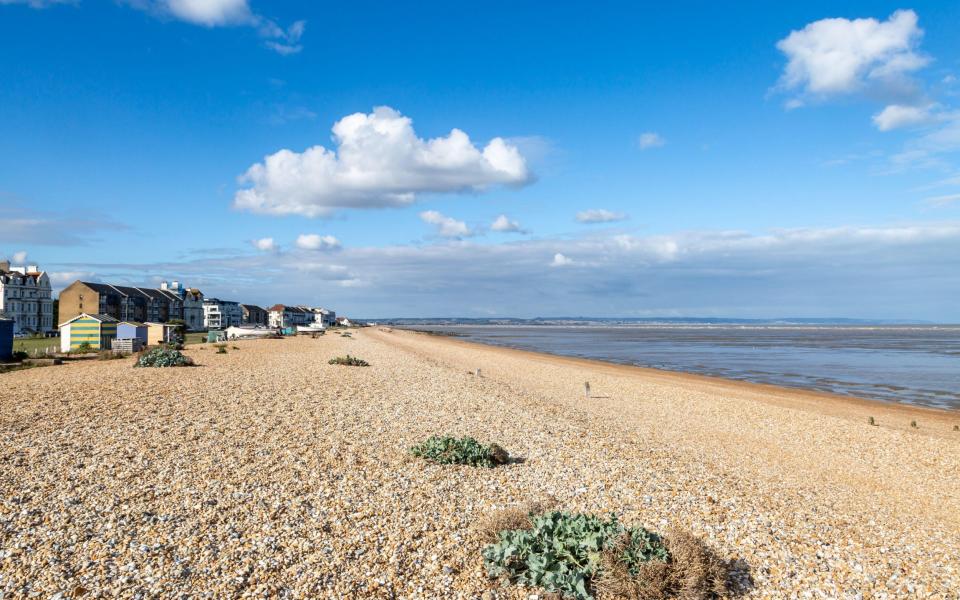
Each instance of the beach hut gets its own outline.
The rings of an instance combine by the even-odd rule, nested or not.
[[[147,343],[150,345],[157,345],[176,341],[177,325],[166,323],[156,323],[150,322],[146,323],[147,329]]]
[[[86,342],[92,350],[107,349],[111,347],[111,340],[116,338],[118,320],[108,315],[83,313],[65,322],[60,324],[61,340],[61,348],[63,352],[75,351]]]
[[[12,358],[13,336],[13,329],[14,321],[11,319],[0,319],[0,361],[7,361]]]
[[[142,323],[131,321],[124,321],[117,324],[117,342],[114,346],[115,349],[121,349],[127,352],[136,352],[148,344],[148,326]]]

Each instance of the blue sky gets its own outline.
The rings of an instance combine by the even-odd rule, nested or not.
[[[546,11],[540,3],[369,3],[356,7],[335,3],[240,0],[0,1],[0,254],[41,264],[61,286],[77,278],[150,285],[177,278],[208,293],[247,302],[324,304],[360,316],[829,316],[960,320],[960,91],[960,7],[957,3],[809,2],[795,5],[690,3],[555,3]]]

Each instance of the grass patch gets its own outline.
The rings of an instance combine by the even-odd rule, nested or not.
[[[492,467],[501,464],[506,464],[509,460],[509,455],[503,448],[496,444],[485,446],[472,437],[455,438],[447,436],[432,436],[425,441],[411,448],[410,452],[415,456],[426,459],[439,464],[457,464],[473,466]]]
[[[343,357],[337,357],[329,360],[328,363],[332,365],[339,365],[352,366],[367,367],[371,365],[366,361],[349,355],[349,354]]]
[[[218,344],[214,344],[217,349],[217,354],[226,354],[228,353],[227,349],[227,345],[224,343],[220,343]]]
[[[490,525],[505,527],[497,533],[496,541],[485,547],[482,553],[487,572],[492,577],[504,577],[514,583],[540,588],[547,592],[581,600],[591,600],[598,592],[606,598],[636,598],[654,600],[663,598],[706,599],[726,596],[726,567],[700,540],[688,534],[676,533],[664,538],[641,527],[625,527],[614,516],[604,519],[592,515],[552,511],[538,515],[533,512],[523,515],[516,511],[502,511]]]
[[[34,337],[32,338],[20,338],[14,339],[13,350],[23,352],[33,356],[39,355],[43,355],[49,352],[60,352],[60,338]]]
[[[147,367],[156,368],[179,367],[192,366],[194,363],[192,359],[184,355],[178,350],[163,348],[155,348],[142,354],[133,367]]]

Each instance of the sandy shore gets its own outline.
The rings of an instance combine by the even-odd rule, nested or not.
[[[133,369],[131,360],[73,364],[0,375],[0,591],[7,597],[152,597],[156,596],[231,597],[527,598],[531,592],[488,581],[483,574],[476,521],[494,510],[552,496],[565,509],[621,514],[623,520],[659,531],[676,524],[701,536],[724,557],[738,561],[734,575],[743,597],[882,598],[960,598],[960,439],[958,414],[514,351],[408,332],[366,329],[344,338],[241,341],[225,356],[208,347],[188,350],[200,366],[188,369]],[[495,469],[434,466],[409,457],[407,447],[437,432],[499,442],[524,462]],[[371,362],[370,368],[332,367],[326,360],[348,352]],[[590,381],[593,398],[583,398],[583,381]]]

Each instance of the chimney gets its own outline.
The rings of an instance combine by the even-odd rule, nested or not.
[[[29,265],[27,268],[27,272],[30,273],[38,273],[39,269],[37,265]]]
[[[167,281],[163,281],[162,280],[160,289],[162,290],[166,290],[168,289],[168,285]]]
[[[10,270],[10,262],[7,260],[2,260],[4,261],[0,261],[0,272],[6,272]]]

